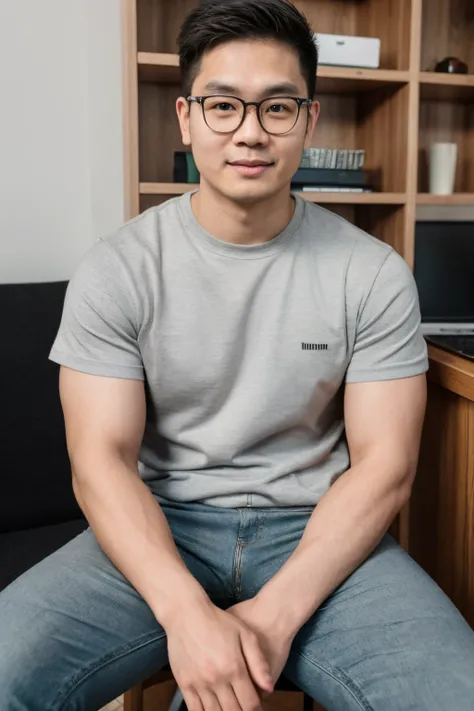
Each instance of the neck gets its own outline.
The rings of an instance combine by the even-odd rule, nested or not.
[[[287,187],[267,199],[254,203],[237,203],[216,192],[206,182],[202,180],[199,191],[192,197],[192,207],[196,218],[202,227],[211,235],[225,242],[243,245],[253,245],[260,244],[270,241],[284,230],[292,219],[295,207],[294,201]]]

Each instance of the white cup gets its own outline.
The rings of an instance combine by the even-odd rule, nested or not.
[[[442,143],[438,142],[431,145],[430,152],[429,179],[429,190],[431,194],[448,195],[454,193],[458,147],[456,143]]]

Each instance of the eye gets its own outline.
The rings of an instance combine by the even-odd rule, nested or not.
[[[229,112],[234,110],[235,108],[231,103],[227,102],[221,102],[219,103],[214,105],[213,108],[219,110],[217,111],[225,112]]]
[[[268,112],[273,113],[283,113],[287,111],[288,111],[288,107],[286,105],[282,104],[273,104],[268,107]]]

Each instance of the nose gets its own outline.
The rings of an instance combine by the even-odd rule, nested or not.
[[[259,120],[257,107],[253,106],[247,106],[247,110],[244,122],[234,134],[234,140],[237,144],[256,145],[266,143],[268,140],[268,135],[262,127]]]

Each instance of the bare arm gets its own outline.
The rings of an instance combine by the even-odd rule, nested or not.
[[[293,637],[328,596],[366,559],[383,537],[394,518],[407,501],[410,495],[417,463],[426,401],[426,377],[422,375],[406,379],[352,384],[346,385],[345,402],[345,420],[352,467],[337,480],[321,500],[310,518],[301,541],[291,557],[275,576],[265,585],[257,596],[260,610],[266,610],[272,624],[280,629],[283,637]],[[291,606],[281,603],[289,599],[293,600]]]
[[[146,407],[143,381],[92,376],[62,367],[60,377],[60,393],[65,418],[68,448],[72,466],[74,493],[101,546],[111,560],[148,603],[158,620],[165,626],[177,608],[183,605],[204,606],[210,603],[204,591],[188,570],[178,552],[164,514],[148,488],[137,475],[137,458],[144,431]]]
[[[145,425],[146,407],[143,382],[93,376],[62,367],[60,378],[60,393],[65,417],[68,448],[72,465],[74,492],[104,552],[147,602],[167,634],[170,665],[190,711],[216,711],[218,704],[227,711],[259,711],[260,702],[254,683],[269,691],[272,685],[268,665],[254,633],[242,622],[214,606],[196,579],[192,576],[178,552],[164,513],[146,485],[137,475],[137,459]]]

